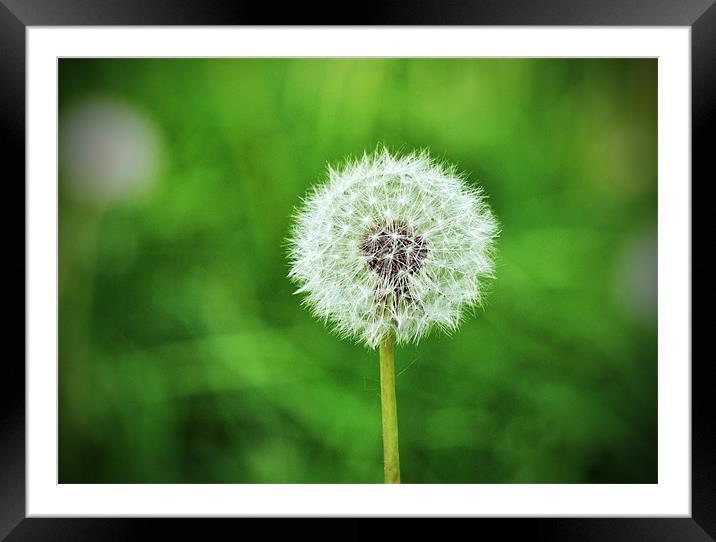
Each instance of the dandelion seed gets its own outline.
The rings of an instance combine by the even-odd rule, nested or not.
[[[398,343],[416,342],[435,326],[448,331],[456,328],[465,308],[480,303],[485,282],[493,273],[492,251],[498,227],[480,189],[469,187],[454,168],[438,164],[424,152],[400,157],[383,150],[346,164],[342,169],[330,168],[327,182],[315,188],[297,215],[289,246],[290,276],[306,294],[305,302],[317,316],[328,321],[339,335],[356,338],[371,348],[377,347],[385,333],[392,333]],[[389,255],[393,258],[390,267],[374,263]],[[374,296],[363,296],[357,285],[369,287]],[[316,251],[324,251],[330,257],[314,258]],[[406,265],[408,274],[398,273]],[[396,325],[396,319],[403,322],[399,330]],[[385,317],[392,312],[396,318]]]

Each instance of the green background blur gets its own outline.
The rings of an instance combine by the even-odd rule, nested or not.
[[[88,98],[116,100],[141,113],[158,133],[160,166],[145,193],[124,201],[97,203],[69,189],[72,179],[60,169],[59,374],[59,481],[66,483],[381,483],[383,475],[377,352],[336,338],[303,308],[286,276],[285,242],[293,210],[308,188],[324,176],[326,165],[384,144],[395,151],[426,148],[469,174],[468,181],[482,184],[501,225],[496,276],[484,306],[451,337],[434,334],[415,347],[398,348],[396,358],[402,476],[404,483],[657,483],[656,221],[657,217],[657,60],[465,59],[62,59],[59,70],[59,117]]]

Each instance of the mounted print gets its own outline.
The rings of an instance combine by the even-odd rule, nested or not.
[[[706,0],[691,0],[676,7],[631,0],[618,10],[577,0],[568,6],[512,0],[499,5],[421,7],[396,19],[387,5],[362,14],[364,26],[278,26],[286,20],[253,17],[217,0],[209,10],[192,2],[96,3],[0,0],[3,131],[7,160],[25,175],[26,357],[20,364],[8,355],[0,449],[0,538],[11,540],[156,539],[149,521],[75,518],[200,517],[491,517],[499,535],[554,540],[703,540],[716,529],[711,508],[713,443],[704,360],[691,354],[691,177],[704,177],[711,112],[715,11]],[[205,527],[182,522],[179,529],[206,538]],[[162,522],[162,536],[169,536],[174,523]]]

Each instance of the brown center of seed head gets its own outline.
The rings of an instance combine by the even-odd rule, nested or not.
[[[366,234],[361,244],[361,249],[367,257],[367,266],[395,287],[397,292],[405,289],[407,276],[417,273],[424,263],[428,253],[427,243],[422,236],[416,234],[412,227],[402,220],[395,220],[371,228]]]

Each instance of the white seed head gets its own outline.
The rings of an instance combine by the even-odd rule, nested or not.
[[[425,151],[398,157],[383,149],[336,169],[329,166],[327,181],[314,187],[298,212],[289,242],[290,278],[299,286],[297,293],[305,294],[304,303],[340,335],[360,339],[373,349],[387,332],[393,332],[398,343],[417,341],[434,326],[450,331],[456,329],[464,310],[479,303],[484,283],[493,273],[493,244],[498,232],[497,224],[479,189],[468,187],[452,167],[436,163]]]

